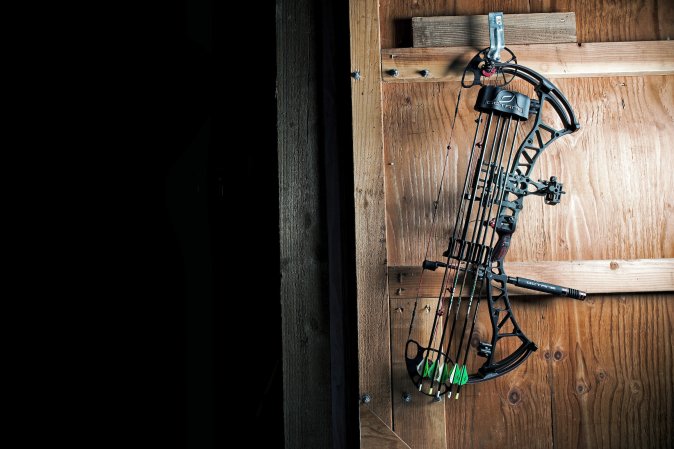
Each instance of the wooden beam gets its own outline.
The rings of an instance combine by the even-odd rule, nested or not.
[[[403,441],[366,405],[360,405],[360,412],[361,444],[361,449],[410,449],[410,447]]]
[[[484,48],[489,46],[488,15],[467,16],[412,17],[413,47],[442,47],[469,46]],[[506,46],[521,44],[550,43],[563,43],[576,42],[576,17],[574,12],[553,13],[504,14],[505,38]]]
[[[379,0],[350,0],[350,35],[352,86],[352,107],[356,264],[359,374],[360,394],[370,394],[371,400],[369,406],[388,426],[392,425],[390,344],[390,328],[388,303],[385,202],[383,163],[384,148],[382,114],[382,95],[379,23]]]
[[[316,60],[317,56],[315,14],[312,1],[276,0],[277,61],[283,61],[277,65],[277,115],[278,142],[281,284],[280,288],[283,342],[283,401],[286,447],[331,448],[331,405],[329,318],[327,314],[327,287],[324,283],[324,258],[321,232],[325,225],[321,211],[321,161],[322,150],[317,122],[322,113],[318,106],[320,87]]]
[[[505,264],[508,275],[543,281],[585,291],[590,294],[656,292],[674,291],[674,258],[662,259],[614,260],[561,261],[527,262],[512,262]],[[416,298],[421,268],[409,266],[391,266],[389,270],[389,286],[391,298],[400,299]],[[419,291],[419,297],[437,297],[442,280],[443,273],[440,269],[434,272],[428,271],[424,274],[423,283]],[[511,295],[541,295],[545,294],[508,285],[508,290]]]
[[[661,75],[674,75],[674,41],[642,41],[640,42],[611,42],[601,43],[513,45],[509,47],[518,58],[518,62],[550,78]],[[477,51],[472,47],[449,47],[447,48],[403,48],[382,50],[382,79],[386,82],[423,82],[456,81],[460,80],[465,67]],[[429,70],[428,77],[422,76],[422,70]]]

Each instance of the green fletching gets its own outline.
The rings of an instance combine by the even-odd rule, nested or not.
[[[447,380],[449,376],[447,365],[445,365],[443,369],[442,375],[440,379],[440,383],[445,383]]]
[[[467,370],[465,365],[463,365],[460,369],[455,379],[455,383],[459,385],[464,385],[468,382],[468,377]]]
[[[424,370],[423,377],[425,378],[429,378],[431,377],[433,372],[433,368],[435,367],[436,362],[433,362],[429,367],[428,363],[428,359],[426,362],[426,366]]]

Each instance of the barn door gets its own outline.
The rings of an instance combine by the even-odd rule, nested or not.
[[[553,44],[536,41],[551,23],[547,3],[446,1],[404,2],[389,0],[350,0],[351,61],[359,335],[359,380],[361,399],[361,447],[462,448],[671,447],[673,443],[674,307],[674,146],[674,41],[674,4],[662,1],[629,2],[579,1],[556,6],[564,19],[551,38],[563,40]],[[518,369],[493,381],[465,387],[459,399],[436,401],[415,391],[404,364],[404,347],[417,294],[418,278],[429,234],[436,253],[442,253],[451,214],[460,193],[461,172],[475,127],[473,107],[476,91],[463,92],[442,199],[445,214],[431,234],[430,217],[440,179],[460,84],[447,61],[469,57],[476,49],[463,47],[466,33],[451,33],[456,25],[452,18],[412,19],[416,17],[482,15],[492,11],[505,11],[506,46],[509,40],[508,16],[517,13],[542,13],[519,17],[511,38],[526,40],[516,45],[520,64],[538,68],[566,94],[581,123],[581,130],[554,143],[541,157],[534,170],[538,180],[558,176],[567,192],[558,206],[550,207],[537,198],[527,198],[505,265],[509,275],[528,277],[583,289],[590,294],[585,302],[544,295],[513,296],[512,307],[523,330],[539,349]],[[431,278],[417,303],[416,337],[424,339],[430,330],[436,299]],[[528,22],[539,31],[527,32]]]

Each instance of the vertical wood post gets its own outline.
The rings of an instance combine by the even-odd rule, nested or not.
[[[353,148],[356,251],[356,266],[358,317],[359,381],[361,394],[367,393],[371,397],[370,408],[388,426],[392,426],[390,351],[390,330],[387,285],[386,237],[382,118],[381,68],[379,17],[379,2],[375,0],[350,0]]]
[[[330,395],[331,391],[328,304],[324,275],[323,220],[321,210],[320,156],[318,94],[316,13],[313,0],[277,0],[277,91],[281,282],[283,353],[284,415],[286,448],[328,448],[331,444]],[[263,365],[254,365],[251,369],[266,369]]]

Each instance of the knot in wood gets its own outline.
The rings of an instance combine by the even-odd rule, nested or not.
[[[509,392],[508,397],[509,402],[513,405],[514,405],[518,404],[521,400],[521,394],[519,390],[518,389],[514,389]]]

